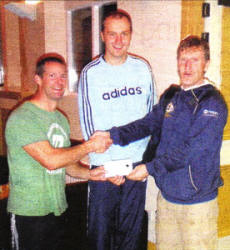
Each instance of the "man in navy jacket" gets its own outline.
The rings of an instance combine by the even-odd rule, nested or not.
[[[137,166],[126,178],[133,180],[143,180],[149,175],[153,176],[160,191],[158,196],[156,226],[157,250],[172,249],[216,249],[217,243],[217,226],[218,208],[217,199],[218,187],[223,184],[220,175],[220,152],[224,127],[227,119],[227,107],[222,97],[218,91],[204,75],[208,68],[210,57],[208,43],[195,36],[189,36],[180,42],[177,52],[178,72],[180,79],[180,88],[174,95],[165,109],[165,94],[163,94],[158,104],[154,106],[152,111],[143,118],[119,128],[115,127],[107,132],[101,132],[105,139],[110,136],[115,144],[126,145],[149,135],[154,136],[155,131],[161,130],[161,136],[155,157],[152,161]]]

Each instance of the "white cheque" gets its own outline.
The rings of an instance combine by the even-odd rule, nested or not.
[[[104,168],[106,172],[106,177],[121,176],[125,176],[129,174],[133,169],[133,165],[131,160],[129,159],[124,159],[126,160],[121,160],[109,161],[104,163]]]

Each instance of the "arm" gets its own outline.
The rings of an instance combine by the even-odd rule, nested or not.
[[[78,162],[76,163],[71,165],[67,167],[66,168],[66,173],[71,176],[76,178],[80,178],[86,180],[103,181],[107,180],[106,179],[105,176],[105,172],[103,167],[99,167],[91,170],[91,169],[88,168],[83,166]]]
[[[113,127],[113,128],[109,130],[111,138],[112,139],[114,144],[117,144],[123,146],[135,141],[143,138],[147,136],[152,135],[154,136],[154,132],[159,130],[161,126],[164,112],[161,108],[160,104],[158,104],[153,106],[153,110],[149,113],[143,118],[135,121],[123,126],[117,127]]]
[[[43,166],[48,169],[51,170],[64,167],[75,162],[76,162],[91,152],[98,152],[102,153],[111,145],[112,141],[108,140],[105,142],[101,141],[100,137],[95,137],[95,138],[73,147],[67,148],[56,148],[52,147],[48,141],[42,141],[29,144],[24,146],[23,148],[26,152]]]
[[[122,185],[125,181],[125,178],[122,176],[118,176],[107,178],[105,178],[105,171],[103,167],[103,166],[98,167],[94,169],[90,169],[81,165],[80,162],[77,162],[77,163],[70,166],[66,167],[66,173],[71,176],[76,178],[80,178],[86,180],[101,181],[105,181],[105,180],[109,181],[115,185],[120,186],[118,185]]]
[[[18,155],[26,153],[43,166],[48,169],[51,170],[63,167],[76,162],[90,152],[95,152],[100,153],[105,151],[110,146],[112,142],[111,140],[106,142],[101,141],[99,137],[93,139],[85,142],[80,145],[68,148],[70,144],[69,137],[69,126],[68,122],[64,116],[58,113],[57,114],[61,124],[60,129],[61,136],[52,136],[46,131],[50,131],[50,127],[44,125],[41,115],[39,116],[31,109],[30,103],[25,103],[16,110],[9,118],[7,122],[5,133],[8,150],[12,153],[16,152]]]

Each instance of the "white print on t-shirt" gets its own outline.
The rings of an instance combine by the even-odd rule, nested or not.
[[[48,131],[47,136],[52,146],[56,148],[62,148],[64,145],[64,141],[68,138],[66,133],[62,127],[58,124],[56,123],[52,123]],[[61,168],[62,169],[51,170],[47,170],[47,173],[52,174],[58,174],[62,173],[63,169]]]
[[[64,130],[59,124],[55,123],[52,123],[48,131],[47,136],[52,146],[56,148],[60,148],[64,146],[64,141],[68,138],[67,135]]]
[[[51,175],[61,174],[63,172],[63,168],[59,168],[61,169],[52,170],[48,170],[47,168],[46,172]]]

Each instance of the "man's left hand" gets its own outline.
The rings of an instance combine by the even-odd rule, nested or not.
[[[136,166],[130,174],[126,176],[128,179],[136,181],[141,181],[148,177],[148,175],[149,175],[145,164],[141,164],[141,165]]]

